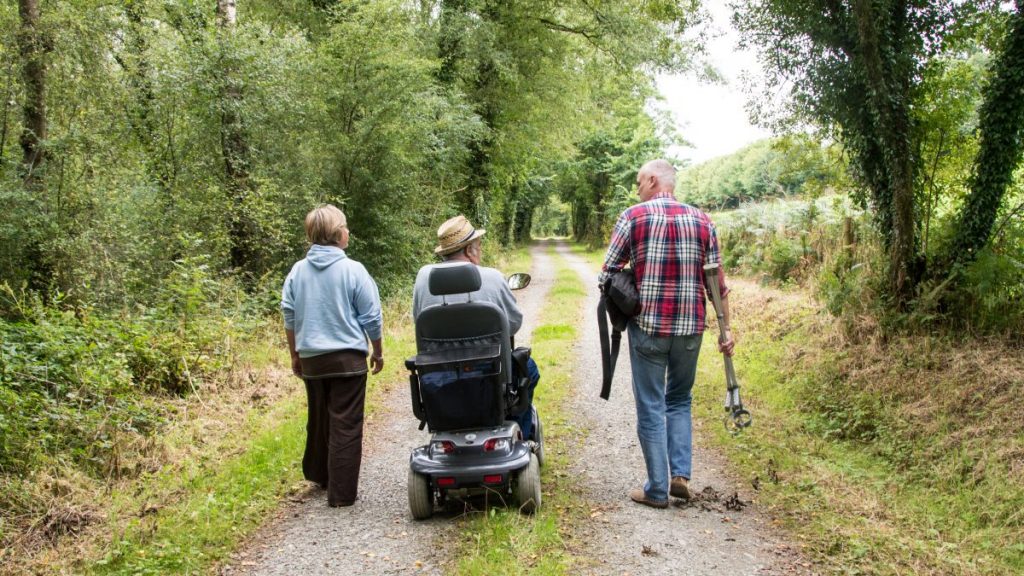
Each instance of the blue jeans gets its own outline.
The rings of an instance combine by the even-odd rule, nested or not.
[[[531,439],[533,431],[532,412],[532,403],[534,392],[540,377],[538,366],[531,357],[527,362],[527,373],[529,380],[529,384],[527,390],[527,395],[528,401],[526,410],[522,413],[514,417],[515,421],[520,425],[524,439]],[[514,362],[513,365],[513,377],[518,378],[518,370]]]
[[[637,432],[647,468],[648,480],[643,488],[649,499],[661,502],[668,500],[669,475],[690,478],[692,451],[691,395],[702,338],[702,334],[667,337],[657,337],[647,334],[632,321],[628,325],[630,356],[637,416]]]

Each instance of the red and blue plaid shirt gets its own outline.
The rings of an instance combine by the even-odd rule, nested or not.
[[[715,228],[709,217],[699,209],[679,202],[669,194],[663,194],[625,210],[616,222],[599,281],[602,285],[609,273],[623,269],[627,263],[631,263],[641,301],[641,311],[636,320],[640,328],[650,335],[663,337],[667,336],[699,334],[704,332],[706,309],[705,264],[718,264],[720,289],[723,297],[729,292],[721,265],[721,257]]]

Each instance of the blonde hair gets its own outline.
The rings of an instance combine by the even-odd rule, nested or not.
[[[340,209],[330,204],[321,204],[308,213],[305,219],[305,232],[310,244],[329,245],[340,243],[342,239],[342,230],[347,224],[346,216]]]

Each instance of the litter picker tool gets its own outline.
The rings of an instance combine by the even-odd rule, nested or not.
[[[728,414],[724,419],[725,428],[732,434],[736,434],[752,424],[752,416],[743,406],[740,395],[740,387],[735,374],[732,357],[723,353],[726,377],[727,390],[725,402],[725,410]],[[715,308],[720,331],[719,342],[723,342],[726,334],[729,330],[722,307],[719,283],[719,263],[705,265],[704,270]]]

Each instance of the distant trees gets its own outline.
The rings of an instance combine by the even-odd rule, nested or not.
[[[835,147],[824,147],[814,139],[800,136],[765,139],[749,145],[734,153],[682,169],[677,177],[677,195],[680,199],[704,208],[717,210],[737,207],[740,203],[804,193],[816,193],[836,183],[845,166]]]

